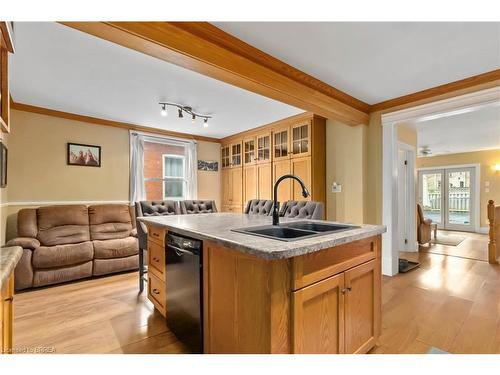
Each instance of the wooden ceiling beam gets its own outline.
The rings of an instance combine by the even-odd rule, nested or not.
[[[350,125],[368,124],[369,114],[369,105],[358,100],[266,54],[208,23],[200,22],[61,22],[62,24],[112,42],[216,79],[267,97],[317,114],[327,118],[337,120]]]

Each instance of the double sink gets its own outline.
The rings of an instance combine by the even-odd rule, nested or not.
[[[278,225],[268,225],[256,227],[251,227],[231,230],[236,232],[269,238],[287,242],[297,240],[340,232],[359,228],[358,226],[341,224],[323,223],[304,221],[298,221],[296,222],[289,222]]]

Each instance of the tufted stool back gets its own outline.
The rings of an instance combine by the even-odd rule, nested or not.
[[[315,219],[319,220],[323,219],[324,208],[324,204],[322,202],[306,201],[290,201],[292,200],[286,202],[283,206],[280,211],[280,216],[289,218],[306,219]]]
[[[245,214],[256,215],[271,215],[272,213],[273,201],[271,200],[267,200],[251,199],[253,200],[249,200],[247,204],[244,212]]]
[[[212,213],[216,213],[217,209],[214,201],[210,200],[185,200],[180,202],[180,206],[181,214],[193,214]]]
[[[175,215],[180,214],[180,209],[178,201],[168,200],[165,201],[145,201],[135,202],[136,217],[158,216]],[[146,250],[147,248],[147,228],[145,224],[141,222],[137,221],[137,231],[139,242],[139,248]]]

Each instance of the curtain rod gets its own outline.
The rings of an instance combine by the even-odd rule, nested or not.
[[[135,130],[130,130],[130,134],[133,135],[141,135],[146,137],[160,140],[164,141],[166,140],[170,140],[178,142],[190,144],[189,143],[197,144],[198,142],[195,140],[188,139],[184,138],[171,137],[165,136],[160,136],[155,134],[143,132]]]

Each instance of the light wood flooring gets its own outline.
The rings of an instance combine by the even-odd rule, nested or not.
[[[488,261],[488,235],[476,233],[455,231],[448,231],[439,229],[437,234],[441,233],[465,237],[465,240],[456,246],[443,245],[439,244],[428,244],[419,246],[419,251],[424,252],[454,256],[485,261]]]
[[[412,253],[404,256],[421,261],[421,267],[406,274],[383,278],[383,327],[378,346],[371,351],[374,353],[425,353],[432,346],[453,353],[500,353],[500,267],[483,262],[462,258],[424,253]],[[48,352],[63,353],[183,353],[187,350],[168,329],[162,316],[154,310],[144,295],[137,296],[137,276],[135,272],[20,293],[15,296],[14,347],[22,352],[26,348],[48,348]]]

